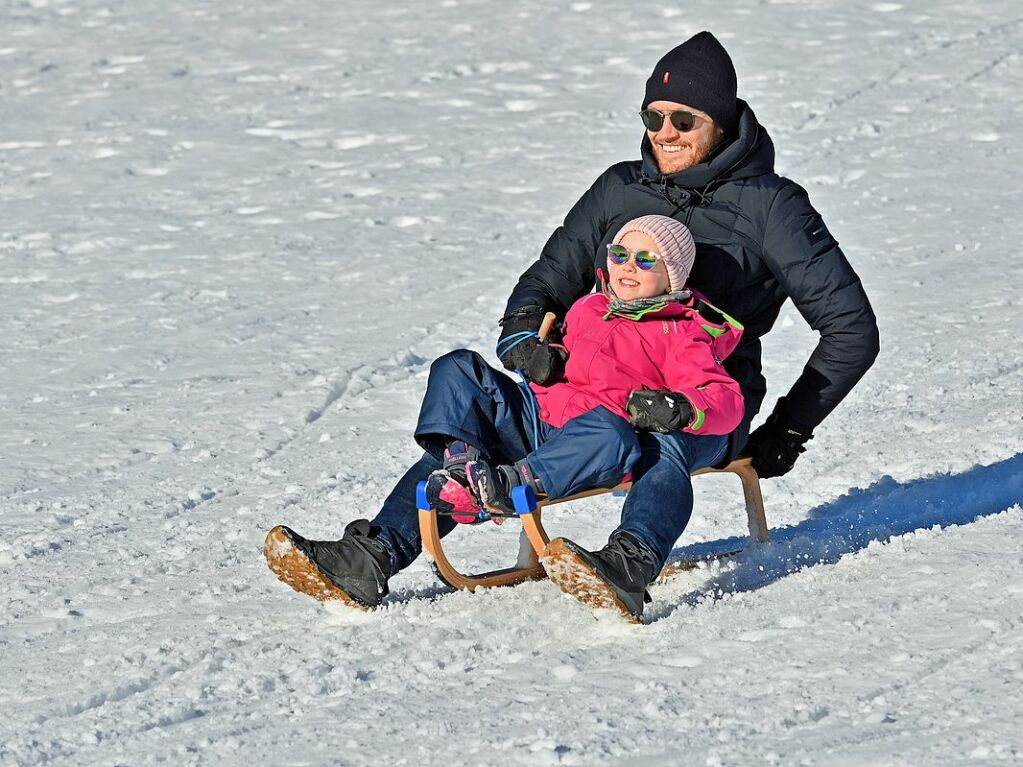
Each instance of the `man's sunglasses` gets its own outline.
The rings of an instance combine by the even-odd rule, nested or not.
[[[694,128],[700,116],[687,110],[677,110],[669,112],[663,112],[652,109],[643,109],[639,114],[647,130],[656,133],[662,129],[665,117],[669,118],[672,125],[680,132],[689,132]]]
[[[644,271],[649,271],[653,269],[661,258],[658,254],[643,250],[639,251],[633,251],[622,245],[616,244],[607,244],[608,260],[615,265],[625,265],[629,260],[630,256],[633,256],[637,267]]]

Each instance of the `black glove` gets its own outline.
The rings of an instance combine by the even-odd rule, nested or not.
[[[812,429],[792,421],[787,415],[776,409],[760,427],[750,434],[748,442],[740,455],[752,458],[752,466],[761,478],[770,478],[784,475],[792,469],[797,458],[806,450],[805,443],[813,438]]]
[[[498,344],[498,354],[505,368],[511,371],[519,370],[527,379],[540,385],[546,385],[561,375],[564,369],[565,357],[563,350],[551,347],[551,341],[558,342],[560,338],[553,329],[542,343],[536,335],[518,340],[511,337],[524,332],[536,334],[539,330],[546,312],[541,306],[527,306],[508,315],[499,322],[502,331]]]
[[[635,429],[642,431],[654,431],[662,433],[671,433],[680,430],[689,425],[693,417],[693,410],[691,404],[685,395],[667,390],[654,390],[645,389],[633,391],[630,395],[626,405],[630,418],[630,422]]]

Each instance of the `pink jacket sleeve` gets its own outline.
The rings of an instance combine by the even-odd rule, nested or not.
[[[694,417],[690,425],[683,429],[686,433],[717,435],[727,434],[738,426],[744,416],[744,401],[739,385],[715,358],[710,337],[698,335],[679,347],[664,372],[666,383],[671,390],[683,394],[692,406]]]

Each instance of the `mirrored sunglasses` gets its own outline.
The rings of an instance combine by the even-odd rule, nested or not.
[[[630,256],[634,257],[635,262],[637,267],[644,271],[649,271],[653,269],[661,258],[661,256],[655,253],[647,251],[633,251],[622,245],[616,244],[607,244],[608,260],[615,265],[625,265],[629,260]]]

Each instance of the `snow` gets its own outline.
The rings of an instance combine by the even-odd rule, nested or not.
[[[1023,21],[1008,0],[927,4],[816,1],[690,5],[682,12],[649,3],[448,1],[440,4],[30,1],[0,10],[0,360],[0,702],[0,764],[864,765],[988,764],[1023,760],[1023,442],[1019,188]],[[280,522],[313,537],[337,536],[348,520],[370,515],[417,452],[410,437],[431,359],[456,346],[492,353],[496,323],[513,283],[578,196],[609,163],[636,157],[641,130],[634,114],[650,67],[668,47],[707,27],[732,50],[743,95],[776,140],[779,169],[805,185],[863,279],[882,326],[882,354],[871,373],[823,426],[792,474],[763,484],[772,544],[655,586],[645,626],[593,614],[544,581],[474,594],[448,592],[422,559],[393,580],[386,606],[371,614],[320,606],[279,584],[260,557],[264,533]],[[697,480],[697,512],[679,547],[694,554],[743,536],[742,496],[731,477]],[[790,306],[764,344],[770,405],[799,374],[815,338]],[[516,524],[459,531],[449,546],[456,567],[505,567],[518,549]],[[613,526],[620,499],[602,497],[550,512],[548,530],[597,545]]]

